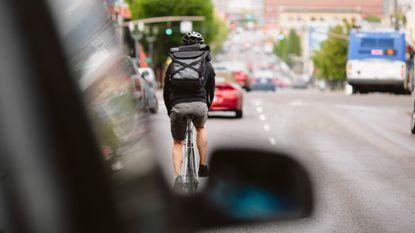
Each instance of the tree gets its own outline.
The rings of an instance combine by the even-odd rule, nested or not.
[[[301,41],[295,30],[291,29],[288,35],[281,39],[278,43],[274,45],[274,53],[277,55],[290,66],[292,66],[294,62],[293,57],[294,56],[300,56],[301,54]]]
[[[317,69],[317,78],[326,80],[331,81],[344,81],[346,78],[346,67],[347,59],[348,41],[340,38],[348,35],[350,30],[350,26],[348,25],[343,26],[339,25],[329,30],[329,38],[323,42],[322,42],[320,50],[315,53],[312,58],[314,64]]]
[[[134,19],[167,16],[205,16],[206,20],[203,22],[193,22],[193,30],[198,31],[202,33],[207,43],[212,43],[215,45],[226,37],[226,26],[214,14],[213,6],[210,0],[168,0],[127,0],[129,4]],[[170,23],[166,23],[152,24],[151,26],[159,27],[159,33],[154,44],[154,52],[153,63],[159,71],[163,69],[168,55],[169,48],[181,45],[182,35],[180,32],[180,22],[172,22]],[[172,35],[166,35],[164,32],[167,27],[173,30]],[[148,46],[143,39],[142,42],[144,47],[148,49]]]
[[[378,18],[380,17],[373,15],[368,16],[366,17],[366,21],[370,22],[371,23],[379,23],[381,22],[381,18]]]

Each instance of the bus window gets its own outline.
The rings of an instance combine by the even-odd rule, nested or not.
[[[382,48],[394,48],[394,40],[392,39],[379,39],[379,47]]]
[[[361,42],[361,47],[366,48],[372,48],[376,47],[376,39],[368,38],[363,38]]]

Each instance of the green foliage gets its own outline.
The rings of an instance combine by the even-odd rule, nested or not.
[[[381,22],[381,18],[378,18],[380,17],[373,15],[371,15],[367,17],[366,20],[367,21],[371,23],[379,23]]]
[[[214,16],[213,6],[210,0],[168,0],[170,1],[162,0],[127,0],[129,4],[134,19],[167,16],[205,16],[207,21],[201,22],[193,22],[193,30],[201,32],[204,36],[207,43],[216,42],[217,36],[223,37],[223,25]],[[162,66],[166,60],[168,55],[168,51],[170,47],[178,46],[182,44],[181,40],[183,35],[180,32],[180,22],[167,23],[154,24],[150,25],[159,27],[161,33],[159,33],[154,45],[154,61],[156,66]],[[173,34],[169,36],[163,33],[167,27],[173,28]],[[147,47],[145,40],[142,40],[145,47]]]
[[[274,53],[277,55],[285,62],[290,66],[292,66],[294,62],[293,60],[293,56],[300,56],[301,54],[301,43],[300,39],[295,30],[291,29],[288,35],[289,36],[286,36],[281,40],[278,43],[274,44]]]
[[[229,31],[227,26],[225,22],[220,18],[218,17],[214,17],[214,27],[216,31],[217,31],[215,36],[211,42],[210,45],[212,53],[215,54],[219,51],[227,37]]]
[[[342,81],[346,79],[346,69],[347,57],[348,41],[334,36],[329,36],[329,38],[322,43],[320,50],[315,53],[312,58],[314,65],[316,69],[317,78],[326,80],[331,81]],[[340,35],[344,36],[349,34],[350,29],[350,25],[343,26],[339,25],[329,30],[329,34],[334,35]],[[346,27],[346,33],[343,32]]]

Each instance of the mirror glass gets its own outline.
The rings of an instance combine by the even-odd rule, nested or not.
[[[211,158],[211,176],[205,189],[202,193],[204,200],[210,204],[211,211],[215,212],[214,216],[224,219],[217,219],[224,223],[229,223],[243,221],[258,221],[299,218],[309,216],[312,211],[312,193],[309,175],[299,162],[284,154],[272,152],[263,152],[255,150],[244,150],[227,149],[216,151]],[[210,220],[215,221],[212,217]]]

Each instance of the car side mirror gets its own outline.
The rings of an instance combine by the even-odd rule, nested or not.
[[[153,87],[153,83],[150,77],[150,73],[147,71],[143,71],[141,74],[143,78],[150,87]]]
[[[142,74],[143,77],[145,77],[149,75],[149,72],[147,71],[143,71]]]
[[[313,200],[312,185],[309,175],[303,166],[293,158],[285,154],[266,151],[261,151],[250,149],[220,149],[213,153],[210,162],[210,176],[206,185],[197,195],[187,200],[186,208],[190,214],[196,230],[227,225],[293,219],[306,217],[311,215],[313,208]]]

